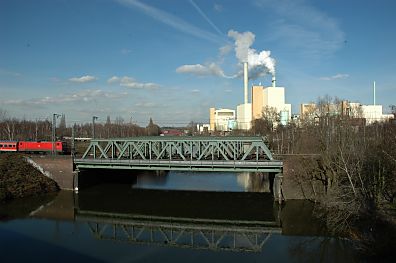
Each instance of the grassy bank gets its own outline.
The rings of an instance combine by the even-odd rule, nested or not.
[[[54,192],[59,190],[59,188],[55,181],[52,180],[43,175],[37,170],[25,161],[24,157],[22,155],[14,154],[0,154],[0,202],[2,202],[18,198],[33,196],[45,193]]]

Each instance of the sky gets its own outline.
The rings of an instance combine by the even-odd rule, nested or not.
[[[93,116],[99,116],[98,122],[105,122],[107,117],[122,117],[124,121],[146,126],[150,117],[161,126],[180,126],[191,121],[209,123],[209,107],[236,109],[243,101],[242,62],[248,61],[250,75],[249,86],[255,84],[270,85],[272,73],[276,74],[277,85],[285,87],[286,103],[292,103],[292,112],[298,114],[300,104],[317,101],[318,97],[327,95],[365,104],[372,104],[373,98],[372,85],[376,80],[376,102],[383,105],[385,113],[391,104],[396,104],[396,15],[396,1],[390,0],[367,1],[355,0],[215,0],[84,0],[0,0],[0,108],[10,116],[32,120],[50,119],[53,113],[65,114],[68,125],[91,121]]]

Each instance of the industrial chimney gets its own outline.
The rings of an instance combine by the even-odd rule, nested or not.
[[[376,105],[376,83],[374,80],[373,85],[373,105]]]
[[[276,84],[275,71],[272,75],[272,87],[275,88],[276,86]]]
[[[247,104],[248,102],[248,62],[244,62],[244,104]]]

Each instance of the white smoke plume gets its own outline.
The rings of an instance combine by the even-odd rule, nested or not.
[[[262,76],[269,72],[274,75],[275,73],[275,66],[276,62],[275,59],[270,56],[272,52],[264,50],[259,52],[251,47],[255,40],[255,35],[251,32],[247,31],[247,32],[240,33],[234,30],[230,30],[227,35],[235,40],[235,51],[237,59],[242,63],[244,62],[248,62],[249,70],[249,77],[252,79]]]

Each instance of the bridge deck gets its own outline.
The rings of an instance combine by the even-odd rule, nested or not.
[[[152,160],[147,161],[141,160],[97,160],[75,159],[74,161],[79,169],[120,169],[143,170],[163,170],[192,171],[200,171],[231,172],[229,171],[238,172],[282,172],[283,163],[280,161],[264,161],[260,162],[252,161],[182,161]]]

